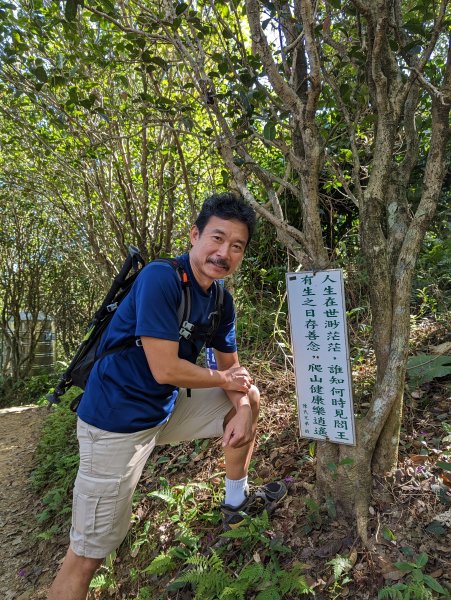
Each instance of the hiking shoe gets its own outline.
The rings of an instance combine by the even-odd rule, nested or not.
[[[274,511],[281,502],[287,496],[287,486],[281,481],[276,481],[258,487],[251,491],[247,491],[247,497],[239,506],[235,507],[222,503],[220,508],[223,514],[223,529],[226,531],[239,528],[246,522],[246,517],[252,517],[261,513],[265,510],[270,514]]]

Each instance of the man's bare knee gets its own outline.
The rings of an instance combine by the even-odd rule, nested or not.
[[[260,404],[260,393],[258,389],[255,385],[252,385],[249,390],[247,394],[250,402],[251,407],[253,411],[258,413]]]
[[[96,559],[85,557],[77,557],[78,559],[77,564],[77,568],[84,574],[88,576],[94,574],[96,570],[100,567],[104,559]]]

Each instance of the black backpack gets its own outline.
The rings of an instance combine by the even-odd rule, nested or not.
[[[50,404],[56,404],[60,402],[60,398],[74,385],[84,390],[90,372],[95,362],[107,355],[135,345],[142,346],[140,338],[131,337],[119,345],[109,349],[99,355],[97,351],[104,333],[117,308],[129,292],[134,282],[139,275],[145,263],[137,248],[129,246],[129,253],[118,275],[114,278],[113,283],[103,302],[88,325],[87,332],[65,372],[61,375],[60,379],[53,392],[48,395],[47,399]],[[183,267],[176,259],[168,258],[159,258],[152,261],[168,263],[175,270],[179,277],[182,289],[182,299],[177,311],[180,330],[179,336],[191,341],[200,340],[208,346],[216,332],[222,316],[224,293],[223,286],[215,281],[215,309],[208,317],[210,322],[205,326],[195,325],[190,322],[191,304],[191,295],[189,278]],[[71,409],[75,411],[81,399],[82,393],[71,402]]]

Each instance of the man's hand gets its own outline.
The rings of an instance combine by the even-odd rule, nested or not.
[[[224,431],[222,445],[223,447],[230,446],[228,447],[238,448],[247,444],[253,440],[254,434],[252,426],[253,422],[252,410],[249,404],[241,405],[236,413],[227,424]]]
[[[252,384],[252,378],[247,370],[243,367],[239,366],[240,367],[233,367],[223,371],[222,372],[226,379],[224,385],[222,386],[224,390],[237,391],[247,393]]]

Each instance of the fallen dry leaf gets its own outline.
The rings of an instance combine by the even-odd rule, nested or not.
[[[409,457],[413,464],[418,465],[422,465],[429,461],[429,456],[427,455],[421,455],[415,454],[417,455],[409,455]]]
[[[430,352],[433,354],[441,355],[446,354],[451,351],[451,342],[445,342],[436,346],[430,346]]]

